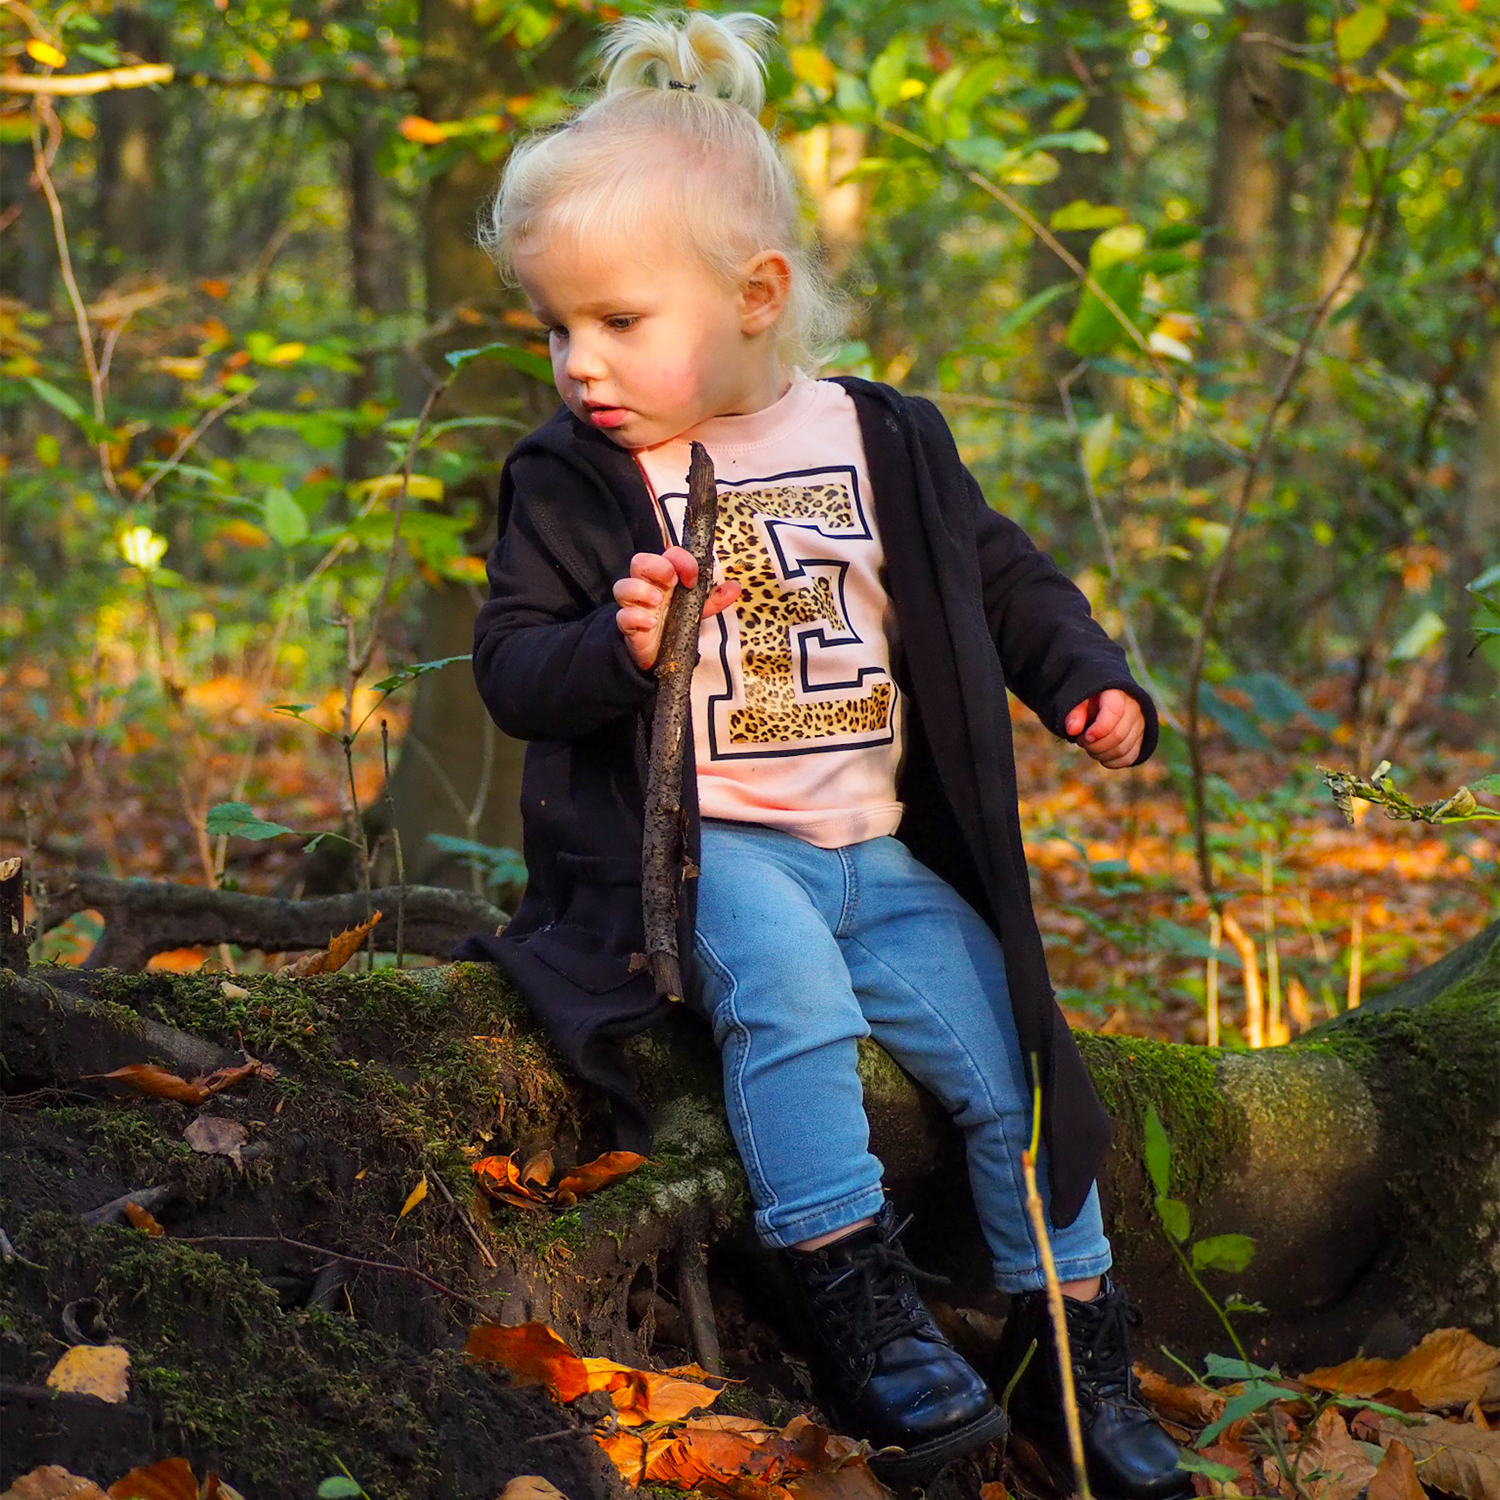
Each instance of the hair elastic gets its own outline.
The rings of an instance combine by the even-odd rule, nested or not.
[[[668,86],[670,90],[692,91],[696,91],[696,84],[673,79],[668,81]]]

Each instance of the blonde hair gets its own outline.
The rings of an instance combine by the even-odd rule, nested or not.
[[[843,333],[846,307],[824,277],[792,169],[758,117],[765,103],[765,51],[775,34],[774,23],[748,12],[715,17],[697,12],[634,16],[613,24],[601,51],[602,94],[562,124],[524,141],[513,150],[480,240],[505,278],[514,283],[514,251],[526,241],[563,232],[587,239],[638,232],[646,210],[689,244],[712,270],[732,284],[752,256],[771,249],[785,256],[791,267],[790,297],[772,336],[783,362],[811,370],[822,364]]]

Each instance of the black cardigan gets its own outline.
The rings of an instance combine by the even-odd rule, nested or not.
[[[611,1095],[620,1144],[646,1151],[651,1127],[616,1042],[662,1019],[670,1008],[628,960],[644,946],[640,883],[644,765],[655,678],[637,667],[615,622],[612,583],[628,573],[631,554],[663,548],[656,514],[634,458],[563,409],[514,447],[501,475],[498,542],[488,562],[489,596],[476,621],[474,667],[480,695],[501,730],[528,741],[521,796],[528,884],[513,921],[500,937],[470,937],[456,954],[502,964],[573,1069]],[[902,648],[898,680],[907,697],[907,746],[897,794],[906,807],[897,835],[921,861],[951,883],[992,926],[1003,946],[1015,1022],[1024,1054],[1039,1059],[1054,1224],[1073,1221],[1102,1163],[1111,1130],[1053,995],[1031,900],[1018,814],[1007,686],[1059,737],[1071,708],[1107,688],[1123,688],[1141,703],[1148,725],[1141,761],[1157,744],[1156,711],[1073,583],[1011,522],[988,506],[935,406],[882,385],[843,378],[858,414]],[[686,776],[687,849],[696,863],[699,841],[695,778]],[[680,948],[692,954],[693,880],[681,887]]]

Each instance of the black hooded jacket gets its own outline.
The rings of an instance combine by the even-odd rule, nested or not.
[[[670,1007],[629,961],[644,945],[640,879],[644,771],[655,678],[637,667],[616,624],[612,588],[636,552],[662,550],[659,520],[633,456],[563,410],[515,446],[501,474],[498,542],[488,562],[489,596],[476,621],[474,667],[481,698],[503,732],[528,741],[521,797],[528,887],[503,935],[468,938],[455,956],[490,959],[504,967],[567,1061],[612,1098],[620,1145],[647,1151],[651,1129],[617,1042],[663,1018]],[[1012,1007],[1023,1053],[1038,1058],[1050,1168],[1052,1220],[1062,1226],[1075,1218],[1101,1165],[1111,1130],[1053,994],[1031,901],[1019,821],[1007,687],[1059,737],[1072,707],[1109,687],[1126,690],[1142,705],[1148,726],[1140,761],[1153,752],[1158,735],[1155,709],[1074,584],[1011,522],[987,505],[937,408],[886,386],[842,378],[856,405],[902,649],[896,677],[907,701],[907,746],[897,792],[906,809],[896,836],[967,899],[997,933],[1005,955]],[[695,777],[684,778],[688,853],[696,863],[699,839]],[[687,880],[680,903],[680,952],[692,954],[694,881]]]

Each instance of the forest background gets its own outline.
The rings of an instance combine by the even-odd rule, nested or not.
[[[1198,1040],[1276,1042],[1359,999],[1362,987],[1435,957],[1500,913],[1495,835],[1500,603],[1500,20],[1487,0],[1407,4],[1177,0],[914,4],[784,0],[769,112],[802,176],[823,248],[852,301],[851,338],[832,364],[933,398],[990,498],[1060,558],[1164,706],[1164,749],[1147,771],[1111,777],[1016,713],[1029,851],[1056,981],[1076,1023]],[[518,747],[492,729],[465,668],[505,447],[555,407],[541,332],[476,247],[476,230],[510,143],[580,98],[608,5],[485,0],[4,4],[0,35],[0,854],[27,853],[35,909],[70,868],[299,895],[399,880],[454,883],[508,904],[519,888]],[[1384,760],[1418,803],[1477,789],[1477,821],[1346,825],[1320,783],[1320,763],[1368,774]],[[101,929],[99,912],[82,910],[41,937],[37,955],[81,962]],[[158,966],[260,968],[267,956],[230,947],[161,953]],[[1217,984],[1226,1009],[1221,1033],[1205,1002]]]

